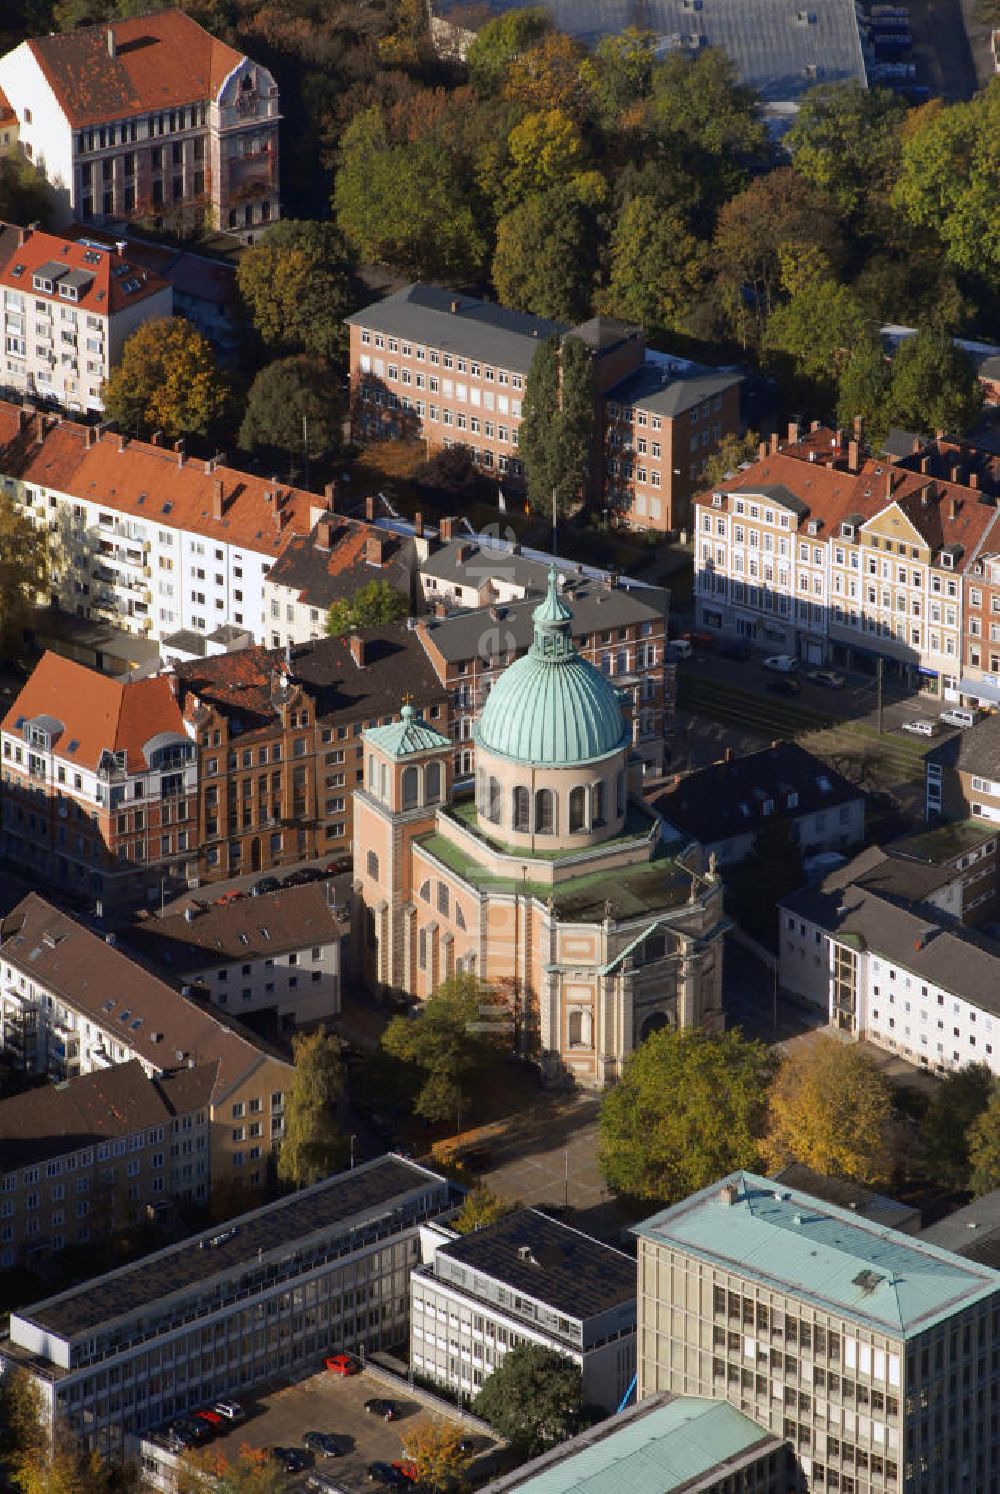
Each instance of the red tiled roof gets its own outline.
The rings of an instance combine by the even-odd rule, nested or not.
[[[46,715],[62,722],[64,729],[54,747],[56,755],[83,768],[96,769],[103,751],[124,751],[129,772],[142,771],[146,766],[142,745],[159,732],[185,733],[182,718],[168,678],[160,677],[128,681],[117,681],[54,653],[46,651],[2,721],[2,730],[15,732],[19,720]]]
[[[267,555],[278,556],[292,533],[308,533],[312,508],[323,505],[317,494],[282,486],[258,476],[221,465],[211,469],[206,462],[188,457],[182,463],[172,450],[139,441],[127,441],[112,432],[104,432],[87,448],[87,428],[62,418],[36,416],[21,430],[19,408],[0,403],[0,460],[4,473],[156,523],[160,527],[186,530]],[[215,482],[222,482],[224,506],[222,519],[213,518]]]
[[[813,463],[782,453],[770,455],[720,485],[724,492],[754,492],[779,485],[783,486],[809,507],[809,518],[821,520],[824,537],[834,532],[849,513],[859,510],[867,515],[874,510],[869,507],[859,508],[858,475],[817,462]],[[696,501],[703,503],[710,502],[710,495],[702,494]]]
[[[997,509],[977,491],[960,484],[901,469],[897,464],[886,470],[892,474],[892,495],[888,498],[878,475],[883,465],[868,461],[857,480],[864,493],[873,492],[882,496],[875,513],[895,502],[935,552],[944,546],[956,544],[963,546],[965,560],[969,560],[977,550],[997,516]]]
[[[16,123],[16,115],[4,91],[0,87],[0,127],[7,126]]]
[[[10,252],[0,267],[0,284],[34,297],[69,306],[78,306],[89,313],[104,316],[121,310],[168,288],[167,282],[148,270],[138,268],[116,253],[36,230],[24,230],[26,237],[22,244],[12,243]],[[65,265],[71,271],[82,271],[91,277],[89,283],[81,285],[76,302],[60,297],[57,281],[51,293],[38,290],[32,284],[33,274],[42,266],[53,262]]]
[[[36,38],[28,43],[72,127],[77,128],[153,110],[214,99],[227,75],[243,60],[242,54],[215,38],[183,12],[174,9]],[[115,56],[109,48],[108,35],[113,35]]]

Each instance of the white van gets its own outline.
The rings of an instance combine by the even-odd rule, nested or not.
[[[979,718],[979,714],[976,710],[962,707],[952,706],[940,713],[939,719],[944,724],[964,729],[974,726]]]
[[[669,655],[673,659],[690,659],[693,654],[693,647],[690,641],[683,639],[671,640],[668,646]]]

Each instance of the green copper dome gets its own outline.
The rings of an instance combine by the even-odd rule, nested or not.
[[[625,748],[631,740],[614,685],[576,651],[570,632],[572,613],[558,595],[554,567],[550,570],[547,596],[534,612],[534,640],[527,654],[508,667],[493,686],[473,733],[477,744],[484,750],[512,760],[540,766],[572,766],[600,759]]]

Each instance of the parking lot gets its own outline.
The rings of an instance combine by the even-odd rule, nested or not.
[[[309,1473],[320,1470],[336,1487],[354,1494],[379,1488],[366,1476],[369,1463],[400,1461],[408,1428],[441,1411],[432,1412],[414,1397],[397,1391],[367,1372],[343,1378],[324,1371],[298,1382],[240,1398],[247,1417],[215,1438],[211,1446],[234,1458],[243,1444],[258,1449],[277,1446],[297,1449],[305,1454],[308,1467],[300,1474],[288,1476],[287,1489],[307,1494]],[[350,1449],[342,1457],[326,1458],[305,1451],[302,1437],[312,1430],[333,1433]],[[364,1402],[374,1398],[393,1401],[397,1413],[391,1422],[365,1412]],[[479,1458],[490,1451],[492,1443],[484,1436],[469,1433]],[[451,1419],[461,1425],[457,1407]]]

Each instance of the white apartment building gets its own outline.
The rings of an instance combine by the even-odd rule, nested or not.
[[[863,1038],[926,1068],[946,1072],[982,1062],[1000,1077],[1000,955],[961,928],[943,921],[929,905],[911,909],[854,883],[828,893],[805,890],[783,900],[779,908],[780,948],[779,981],[784,988],[827,1010],[832,1027],[857,1039]]]
[[[213,462],[186,457],[183,441],[169,448],[0,403],[0,479],[8,495],[53,534],[52,598],[67,612],[104,621],[157,641],[184,628],[206,638],[226,623],[248,630],[256,642],[266,642],[270,634],[264,600],[264,578],[292,532],[307,532],[316,496]]]
[[[101,385],[118,363],[126,340],[144,321],[173,315],[173,291],[169,283],[151,272],[133,266],[120,254],[84,240],[70,241],[31,228],[0,229],[0,284],[3,288],[3,364],[0,370],[0,385],[10,393],[54,400],[70,411],[101,411]]]
[[[637,1225],[639,1305],[638,1400],[664,1392],[711,1397],[727,1403],[791,1445],[806,1487],[815,1494],[996,1494],[1000,1487],[1000,1385],[995,1348],[1000,1330],[1000,1273],[771,1179],[740,1170]]]
[[[951,700],[959,700],[962,652],[962,575],[975,559],[996,521],[996,510],[977,489],[871,460],[858,470],[856,457],[831,466],[812,455],[789,451],[767,454],[728,484],[696,501],[695,599],[698,626],[795,654],[808,664],[832,663],[872,669],[877,656],[906,682]]]
[[[27,40],[0,59],[0,87],[16,120],[20,150],[45,176],[52,191],[57,222],[114,223],[141,217],[161,220],[169,214],[206,219],[212,226],[238,233],[248,242],[279,215],[278,134],[281,107],[273,74],[214,37],[179,9],[168,10]]]
[[[573,1360],[582,1369],[584,1401],[612,1412],[618,1408],[635,1374],[636,1268],[632,1258],[536,1210],[523,1208],[488,1226],[439,1244],[429,1263],[415,1270],[411,1281],[410,1368],[471,1400],[513,1347],[523,1343],[541,1344]]]

